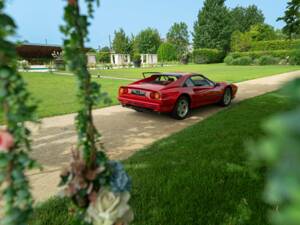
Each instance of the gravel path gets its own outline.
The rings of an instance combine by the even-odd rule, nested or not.
[[[140,113],[118,106],[114,106],[93,111],[95,123],[103,136],[102,138],[106,151],[110,158],[115,159],[125,159],[129,157],[138,150],[156,141],[195,123],[199,122],[224,108],[216,106],[209,106],[201,108],[192,112],[192,116],[183,121],[178,121],[173,119],[166,115],[160,115],[152,113]],[[65,115],[42,119],[41,125],[30,126],[33,131],[33,151],[30,155],[39,161],[44,167],[43,171],[31,171],[29,175],[35,199],[39,201],[45,200],[57,193],[57,185],[59,181],[59,175],[62,168],[67,165],[70,159],[70,148],[76,144],[76,135],[73,124],[74,118],[74,114]],[[276,90],[286,82],[296,77],[300,77],[300,71],[297,71],[238,83],[239,88],[237,97],[233,102],[233,104],[246,99]]]

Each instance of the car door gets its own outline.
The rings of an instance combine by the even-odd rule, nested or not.
[[[194,75],[190,77],[190,80],[193,82],[194,86],[192,87],[194,95],[195,105],[198,106],[204,105],[208,104],[213,103],[216,101],[216,92],[214,83],[208,80],[204,77],[200,75]]]

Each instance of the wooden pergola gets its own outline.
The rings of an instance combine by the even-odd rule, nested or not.
[[[57,45],[51,45],[31,44],[22,44],[17,46],[16,51],[20,58],[30,61],[40,59],[53,59],[52,54],[55,50],[55,52],[60,52],[62,51],[62,47]]]

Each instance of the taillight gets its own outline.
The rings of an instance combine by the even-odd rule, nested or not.
[[[128,88],[122,87],[119,89],[119,94],[122,95],[123,94],[127,94],[128,92]]]
[[[160,100],[161,98],[161,94],[158,92],[151,92],[150,94],[150,98],[157,100]]]

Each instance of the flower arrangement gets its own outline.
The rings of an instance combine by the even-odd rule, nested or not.
[[[61,186],[63,186],[63,195],[71,198],[74,204],[85,212],[85,221],[98,225],[129,224],[133,219],[133,214],[128,203],[130,196],[131,180],[125,171],[123,166],[120,162],[114,161],[109,161],[90,167],[86,164],[79,151],[72,149],[72,161],[69,168],[64,171],[61,175]],[[97,159],[101,159],[101,152],[99,152]]]
[[[5,152],[10,151],[10,150],[13,146],[14,145],[14,141],[12,136],[9,132],[5,131],[0,131],[0,152]]]

